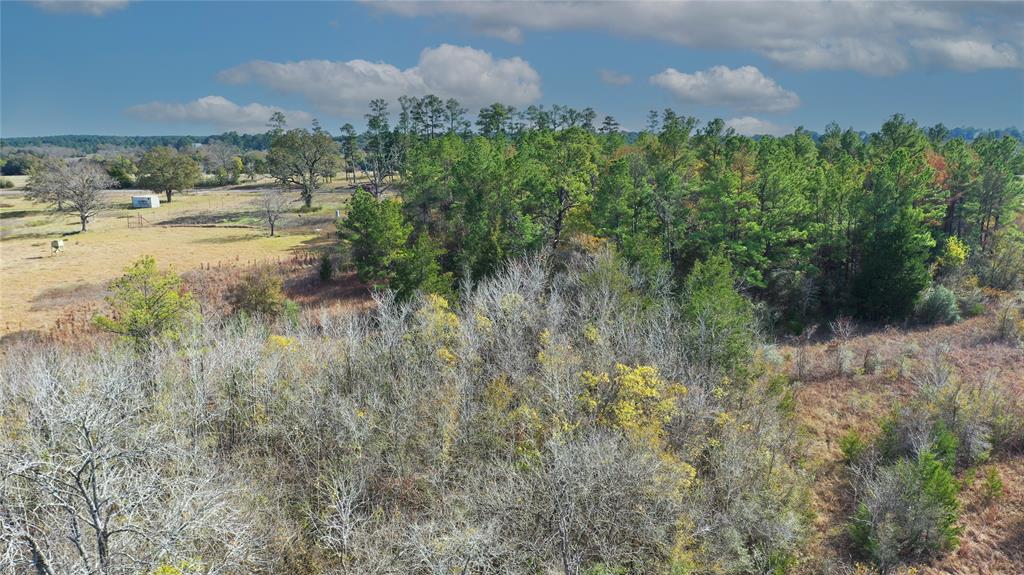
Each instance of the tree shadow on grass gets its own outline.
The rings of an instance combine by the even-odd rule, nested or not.
[[[249,234],[236,234],[225,236],[210,237],[193,239],[189,243],[198,244],[215,244],[238,243],[259,239],[266,236],[251,233]]]
[[[0,220],[9,219],[14,219],[32,216],[35,215],[40,215],[40,210],[34,210],[27,209],[23,210],[16,210],[12,211],[0,212]]]
[[[161,221],[155,225],[168,226],[205,226],[232,223],[255,219],[259,217],[259,213],[254,211],[234,211],[236,212],[214,213],[205,213],[184,215]]]

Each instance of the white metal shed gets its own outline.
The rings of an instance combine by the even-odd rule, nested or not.
[[[154,195],[142,195],[138,196],[132,196],[132,208],[155,208],[159,207],[160,201],[158,196]]]

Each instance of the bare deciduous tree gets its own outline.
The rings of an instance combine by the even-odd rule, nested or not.
[[[234,572],[246,562],[238,557],[251,554],[256,536],[250,524],[233,508],[231,481],[217,475],[199,452],[182,443],[171,430],[153,421],[152,398],[134,371],[135,359],[117,353],[102,362],[91,364],[48,353],[21,361],[18,372],[5,371],[4,397],[19,397],[29,418],[26,432],[0,450],[0,526],[11,538],[0,571],[8,567],[19,573],[30,568],[40,574],[90,573],[112,575],[150,572],[162,563],[191,558],[196,551],[204,550],[204,566],[215,573]],[[224,553],[211,552],[220,546]]]
[[[69,166],[67,173],[67,180],[65,201],[70,210],[78,215],[81,226],[81,231],[86,232],[89,221],[105,208],[106,203],[102,196],[102,192],[116,186],[116,182],[104,171],[98,166],[90,162],[83,161]]]
[[[258,205],[260,213],[268,225],[271,237],[275,235],[276,224],[280,218],[287,210],[292,201],[283,190],[271,189],[262,193],[258,201]]]
[[[46,157],[35,164],[30,171],[26,195],[31,201],[53,204],[57,211],[63,211],[66,194],[67,175],[68,165],[63,159],[54,157]]]
[[[67,209],[78,216],[82,232],[87,231],[89,222],[106,206],[101,192],[116,186],[116,181],[97,165],[91,162],[84,160],[68,164],[61,160],[49,160],[34,169],[31,176],[29,197],[34,200],[52,203],[57,210]]]

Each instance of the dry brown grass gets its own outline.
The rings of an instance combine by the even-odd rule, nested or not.
[[[170,266],[182,274],[192,270],[221,268],[238,269],[261,262],[278,263],[309,254],[332,242],[335,209],[342,209],[350,193],[349,189],[321,193],[317,198],[318,211],[306,213],[290,213],[279,226],[280,235],[269,238],[253,206],[259,191],[213,191],[178,196],[156,209],[130,210],[131,191],[109,192],[110,210],[99,216],[86,233],[78,233],[74,218],[64,214],[55,214],[23,199],[20,193],[0,194],[0,324],[0,335],[23,331],[47,332],[60,324],[63,329],[77,329],[82,317],[91,316],[101,304],[106,285],[128,265],[143,255],[153,255],[161,267]],[[64,238],[64,253],[51,255],[50,240]],[[140,215],[144,218],[144,227],[136,227]],[[136,219],[129,229],[126,215]]]
[[[856,561],[846,537],[846,524],[853,511],[851,488],[837,440],[851,429],[870,436],[894,402],[908,397],[915,390],[909,376],[916,367],[934,359],[931,349],[946,349],[944,357],[957,370],[964,382],[1001,385],[1018,397],[1024,396],[1024,350],[995,338],[995,319],[992,313],[950,326],[911,330],[890,329],[853,337],[845,342],[829,341],[781,348],[791,372],[797,372],[797,362],[803,359],[805,376],[797,394],[800,418],[806,432],[808,462],[814,477],[813,504],[817,515],[808,556],[816,558],[805,563],[803,573],[820,573],[839,566],[849,569]],[[1024,453],[1000,455],[994,463],[1006,485],[1004,499],[981,507],[979,480],[964,493],[963,534],[959,549],[927,565],[914,565],[918,573],[1024,574]],[[840,374],[836,357],[845,346],[853,358],[851,372]],[[864,359],[868,358],[869,369],[865,370]]]

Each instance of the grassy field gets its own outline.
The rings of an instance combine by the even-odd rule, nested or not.
[[[24,199],[21,192],[5,192],[0,195],[0,335],[23,330],[45,330],[71,310],[101,303],[108,283],[120,275],[124,267],[145,254],[155,256],[160,266],[172,266],[181,274],[204,267],[249,265],[254,262],[286,259],[318,249],[333,237],[335,210],[342,209],[351,191],[337,188],[317,195],[315,212],[290,212],[279,221],[277,237],[270,238],[255,208],[260,191],[241,186],[233,190],[220,189],[173,197],[173,201],[154,209],[130,209],[131,190],[108,192],[109,210],[97,217],[86,233],[78,233],[77,218],[69,214],[58,214]],[[51,254],[51,240],[64,239],[64,253]]]
[[[14,184],[14,189],[20,189],[24,188],[28,180],[28,176],[0,176],[0,179],[4,180],[9,181]]]
[[[935,361],[947,362],[965,386],[1001,385],[1016,397],[1024,397],[1024,348],[993,338],[996,329],[993,311],[955,325],[909,330],[892,329],[856,335],[841,345],[853,359],[848,373],[839,373],[835,340],[802,348],[785,346],[780,350],[790,359],[790,374],[802,383],[797,394],[799,420],[806,430],[805,443],[809,469],[813,475],[813,503],[816,519],[809,553],[819,561],[810,561],[800,573],[828,573],[829,561],[849,565],[857,561],[847,536],[847,524],[854,511],[853,489],[839,447],[839,438],[852,429],[869,436],[878,432],[879,419],[888,413],[895,401],[908,399],[916,391],[912,373]],[[1024,558],[1024,454],[1011,452],[984,464],[977,474],[980,478],[989,467],[994,467],[1006,486],[999,502],[985,501],[981,481],[969,482],[964,491],[961,525],[964,529],[959,548],[950,553],[896,572],[903,574],[939,575],[944,573],[971,574],[1019,573]],[[934,350],[944,350],[940,357],[933,356]]]

